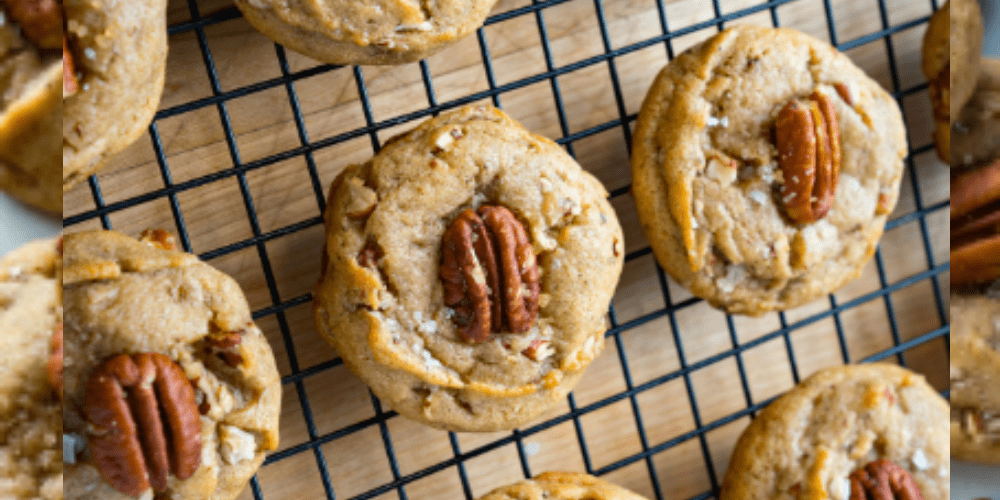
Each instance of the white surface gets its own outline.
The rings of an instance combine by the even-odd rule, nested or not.
[[[5,194],[0,193],[0,256],[31,240],[56,237],[61,229],[61,222],[57,217],[53,217],[32,209],[18,202]]]
[[[956,500],[971,500],[979,498],[993,498],[1000,500],[1000,467],[988,466],[957,462],[952,462],[952,486],[951,499]],[[1000,0],[982,0],[986,25],[985,53],[1000,55]]]

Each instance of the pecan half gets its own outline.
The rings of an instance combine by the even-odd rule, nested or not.
[[[193,388],[180,367],[166,356],[158,353],[141,353],[130,356],[119,354],[107,359],[94,370],[86,386],[84,410],[88,423],[89,443],[93,460],[104,479],[117,491],[136,497],[151,487],[157,492],[165,492],[169,472],[181,480],[189,478],[201,464],[201,422]]]
[[[794,222],[801,224],[811,223],[825,216],[832,206],[838,180],[841,161],[839,128],[832,100],[824,94],[815,91],[806,99],[793,99],[780,111],[775,124],[775,136],[778,153],[778,163],[783,175],[783,183],[780,190],[781,203],[787,216]]]
[[[491,332],[507,331],[521,333],[528,331],[534,323],[539,309],[540,277],[534,252],[524,226],[509,209],[495,205],[483,205],[477,212],[465,209],[444,233],[439,274],[442,281],[445,304],[456,310],[453,319],[463,336],[470,342],[485,342]]]
[[[47,373],[49,381],[52,386],[55,393],[61,397],[63,392],[63,324],[59,323],[54,330],[50,348],[50,356],[47,365]]]
[[[960,287],[989,284],[1000,278],[1000,160],[987,166],[963,173],[952,178],[951,189],[951,285]]]
[[[159,229],[146,229],[141,234],[139,240],[140,241],[146,244],[160,249],[174,251],[178,249],[177,238],[171,233],[165,230]]]
[[[64,35],[63,40],[63,97],[66,98],[76,93],[80,89],[76,75],[75,66],[72,55],[68,48],[67,42]]]
[[[854,472],[849,476],[850,486],[850,500],[923,500],[923,497],[916,483],[907,471],[891,461],[884,459],[879,459]]]
[[[18,24],[24,37],[40,48],[45,49],[57,49],[60,44],[60,38],[63,34],[62,11],[61,6],[54,0],[3,0],[11,19]]]

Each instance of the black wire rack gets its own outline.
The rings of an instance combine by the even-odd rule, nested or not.
[[[543,471],[531,467],[529,440],[561,424],[572,424],[584,471],[601,477],[634,465],[645,468],[653,498],[678,498],[656,458],[681,445],[695,443],[704,463],[704,490],[688,498],[703,499],[716,497],[724,473],[708,439],[711,432],[752,417],[776,396],[756,397],[745,358],[756,348],[774,341],[782,344],[792,383],[799,383],[803,345],[796,346],[792,336],[828,320],[834,324],[833,342],[843,363],[885,360],[906,365],[909,352],[937,350],[947,359],[949,327],[947,313],[947,261],[935,247],[934,234],[946,232],[948,199],[929,204],[924,203],[917,158],[933,157],[933,144],[910,144],[905,190],[912,192],[912,210],[896,212],[886,226],[887,233],[907,226],[917,234],[911,252],[921,252],[927,265],[902,277],[892,276],[882,248],[874,257],[877,288],[842,301],[831,294],[820,310],[803,315],[773,314],[774,327],[748,340],[741,333],[741,320],[727,315],[723,321],[729,345],[707,356],[691,356],[679,316],[705,303],[678,290],[654,263],[648,246],[632,249],[626,256],[626,266],[643,261],[656,270],[657,293],[663,305],[629,318],[621,318],[615,302],[609,307],[606,356],[616,356],[624,386],[612,394],[579,404],[575,393],[567,397],[567,411],[509,433],[498,434],[464,448],[458,434],[446,433],[453,456],[412,471],[403,471],[389,424],[399,417],[369,394],[374,415],[322,433],[315,422],[318,414],[338,409],[313,407],[306,383],[326,377],[343,363],[336,357],[310,366],[300,366],[295,338],[316,333],[298,331],[286,317],[290,309],[309,306],[311,295],[283,296],[268,242],[322,226],[321,216],[308,217],[272,230],[264,230],[247,175],[293,158],[303,159],[309,181],[302,189],[322,213],[326,191],[314,155],[333,145],[367,137],[376,153],[381,145],[379,132],[416,122],[461,105],[486,100],[503,109],[506,95],[539,83],[550,85],[561,136],[554,138],[574,156],[577,143],[599,134],[617,131],[627,152],[636,115],[629,112],[617,63],[631,53],[660,46],[673,59],[678,39],[705,30],[715,30],[751,15],[768,15],[772,24],[780,27],[782,8],[809,0],[773,0],[728,12],[724,0],[704,0],[712,12],[711,18],[672,30],[668,21],[668,0],[648,0],[658,14],[661,34],[615,48],[607,24],[606,7],[620,0],[538,0],[491,16],[476,34],[488,89],[441,102],[427,60],[418,64],[427,106],[383,121],[376,121],[364,68],[317,65],[293,72],[284,48],[273,46],[281,75],[224,91],[206,30],[240,20],[240,13],[232,7],[203,14],[197,0],[186,0],[191,19],[169,26],[170,37],[195,36],[210,86],[209,96],[160,109],[148,132],[163,187],[107,203],[100,176],[87,180],[93,206],[63,218],[67,230],[96,222],[111,230],[113,216],[144,204],[167,202],[183,248],[192,252],[192,242],[179,197],[197,188],[224,181],[236,181],[252,236],[200,253],[202,259],[211,262],[239,252],[250,252],[258,262],[269,296],[267,305],[254,311],[254,319],[275,325],[270,338],[283,341],[289,373],[281,379],[286,392],[295,392],[308,433],[305,439],[289,443],[285,437],[280,450],[268,456],[260,472],[280,462],[312,454],[326,498],[368,499],[387,495],[408,499],[408,487],[424,478],[447,471],[456,473],[466,499],[483,494],[468,470],[468,463],[503,447],[514,446],[524,478]],[[228,106],[234,100],[275,89],[286,91],[299,145],[252,161],[243,161]],[[159,125],[173,117],[214,109],[223,131],[230,164],[214,171],[175,183]],[[310,139],[296,86],[303,80],[334,71],[349,71],[353,76],[365,125],[319,140]],[[826,21],[828,39],[843,52],[870,44],[883,44],[888,63],[889,91],[902,103],[908,99],[927,101],[925,82],[904,86],[896,58],[894,37],[904,32],[921,31],[938,0],[906,0],[927,5],[928,15],[893,24],[889,0],[870,0],[878,27],[860,36],[841,41],[832,0],[810,3]],[[329,472],[331,460],[323,446],[374,429],[378,434],[374,447],[385,448],[389,479],[366,485],[359,494],[343,495]],[[544,57],[544,71],[501,84],[494,64],[486,30],[514,20],[534,21]],[[594,66],[607,69],[617,117],[572,133],[560,79]],[[594,9],[604,52],[567,64],[557,64],[546,27],[558,6],[572,3]],[[590,449],[583,419],[618,402],[629,405],[641,449],[608,462]],[[675,349],[676,365],[644,381],[632,376],[627,343],[630,333],[661,320]],[[694,428],[662,439],[654,439],[639,399],[670,382],[682,383],[686,399],[673,404],[689,405]],[[693,378],[720,362],[735,363],[739,381],[740,408],[722,415],[703,416]],[[882,303],[892,343],[862,356],[853,356],[842,318],[856,309]],[[913,335],[902,335],[895,294],[920,284],[932,298],[936,325]],[[624,180],[610,191],[616,206],[629,202],[628,167],[624,164],[614,175]],[[253,498],[266,498],[258,475],[248,485]]]

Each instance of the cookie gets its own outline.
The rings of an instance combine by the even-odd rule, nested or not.
[[[332,64],[347,65],[389,65],[413,62],[423,59],[481,27],[496,0],[444,0],[418,3],[399,0],[380,0],[361,2],[350,0],[328,0],[321,2],[274,0],[236,0],[235,2],[252,26],[276,42],[312,58]]]
[[[63,189],[67,190],[98,170],[114,156],[136,141],[147,129],[158,106],[164,83],[167,50],[165,13],[167,0],[132,2],[109,0],[64,0],[64,7],[67,19],[66,34],[72,68],[70,72],[78,90],[64,98],[62,127],[63,131],[62,174]]]
[[[53,346],[62,316],[58,282],[59,258],[55,241],[32,242],[0,258],[0,326],[4,334],[0,336],[0,367],[5,375],[0,378],[0,497],[7,499],[26,499],[62,500],[63,466],[61,459],[60,430],[62,426],[62,408],[55,385],[58,381],[58,355],[53,356]]]
[[[39,2],[19,0],[0,3],[0,15],[5,21],[0,26],[0,85],[3,97],[0,101],[0,188],[22,201],[52,213],[62,213],[62,193],[58,186],[61,161],[58,155],[59,145],[59,131],[62,125],[62,112],[60,54],[62,27],[62,14],[58,4],[51,0]]]
[[[623,233],[602,185],[553,142],[529,132],[494,107],[467,107],[437,117],[390,141],[370,162],[348,167],[332,185],[325,215],[326,233],[322,275],[314,296],[314,312],[319,333],[338,351],[346,365],[368,384],[381,401],[406,417],[440,428],[465,431],[491,431],[516,428],[553,406],[572,389],[585,368],[603,348],[606,311],[623,266]]]
[[[951,456],[956,459],[995,464],[1000,464],[1000,370],[1000,299],[983,295],[953,294],[951,298],[952,335],[950,356],[951,400]]]
[[[972,98],[962,110],[951,130],[951,166],[964,166],[1000,158],[1000,60],[985,57],[981,60],[978,84]]]
[[[944,6],[933,14],[924,38],[923,53],[923,72],[928,80],[936,124],[935,137],[938,153],[942,160],[951,163],[951,128],[962,109],[971,97],[976,86],[983,43],[984,27],[979,5],[976,0],[949,0]]]
[[[662,268],[693,294],[730,313],[754,315],[791,308],[831,292],[857,276],[875,250],[888,214],[895,208],[907,146],[900,110],[892,97],[832,46],[794,30],[736,25],[676,57],[657,77],[641,108],[633,140],[632,189],[643,230]]]
[[[151,497],[224,500],[236,498],[263,461],[265,452],[277,448],[281,387],[273,354],[261,330],[253,322],[246,300],[235,281],[189,254],[173,250],[170,239],[162,232],[147,233],[141,242],[108,230],[65,235],[64,242],[64,423],[65,499],[114,500]]]
[[[821,370],[765,408],[750,424],[738,441],[720,492],[720,500],[788,500],[811,499],[848,500],[853,488],[861,486],[875,499],[869,487],[881,474],[911,478],[900,482],[920,491],[924,500],[945,500],[949,498],[950,481],[949,438],[944,422],[948,404],[920,375],[894,365],[875,364],[842,366]],[[915,496],[900,496],[895,487],[896,498],[920,498]]]
[[[586,474],[565,472],[546,472],[532,479],[499,488],[480,498],[480,500],[644,500],[644,498],[626,489]]]

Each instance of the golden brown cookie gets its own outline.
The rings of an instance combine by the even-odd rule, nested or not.
[[[273,355],[263,333],[253,322],[246,300],[235,281],[189,254],[169,249],[169,241],[149,234],[141,242],[108,230],[65,235],[64,244],[64,394],[65,498],[83,500],[117,500],[158,497],[168,498],[227,500],[235,498],[262,463],[265,453],[277,447],[281,386]],[[169,463],[158,459],[157,449],[170,455]]]
[[[834,367],[819,371],[763,410],[751,423],[738,441],[721,489],[720,500],[848,500],[853,483],[863,484],[860,471],[873,472],[903,469],[925,500],[947,500],[950,489],[949,437],[945,425],[948,404],[921,376],[894,365],[875,364]]]
[[[63,121],[62,176],[63,190],[67,190],[98,170],[115,155],[133,143],[145,132],[157,109],[163,88],[167,50],[166,37],[166,0],[155,0],[136,2],[109,0],[64,0],[67,22],[66,36],[78,90],[63,101]]]
[[[58,381],[56,366],[49,370],[54,334],[63,315],[59,293],[59,258],[55,241],[40,241],[28,244],[0,258],[0,339],[0,369],[4,375],[0,380],[0,498],[18,500],[25,499],[62,500],[63,479],[60,436],[62,425],[62,407],[53,383]]]
[[[949,0],[943,7],[934,13],[928,26],[923,45],[923,71],[928,80],[936,124],[935,137],[938,153],[941,159],[952,164],[951,141],[951,128],[962,109],[971,97],[976,86],[983,43],[984,28],[978,0]]]
[[[444,429],[471,431],[509,430],[534,418],[564,397],[604,346],[605,315],[623,265],[622,231],[602,185],[553,142],[530,132],[493,107],[468,107],[436,117],[390,142],[369,162],[349,167],[333,182],[325,215],[326,234],[322,276],[316,290],[314,308],[318,331],[387,406],[410,418]]]
[[[970,100],[960,113],[951,130],[951,166],[964,166],[1000,158],[1000,60],[984,57],[980,62],[978,85]]]
[[[983,295],[968,295],[952,294],[951,301],[952,333],[950,358],[951,364],[951,453],[953,458],[964,460],[996,464],[1000,463],[1000,299]]]
[[[645,500],[644,498],[626,489],[586,474],[566,472],[546,472],[531,479],[503,487],[497,489],[480,498],[480,500]]]
[[[410,2],[402,0],[379,0],[360,2],[352,0],[236,0],[236,4],[254,27],[278,43],[310,57],[332,64],[351,65],[383,65],[407,63],[423,59],[481,27],[496,0],[441,0],[434,2]]]
[[[0,4],[0,15],[5,20],[0,25],[0,132],[0,187],[22,201],[52,213],[62,213],[62,193],[58,186],[61,161],[58,155],[58,139],[62,121],[60,42],[62,31],[62,14],[58,4],[53,0],[36,1],[10,0]]]
[[[892,97],[847,58],[825,43],[793,30],[736,25],[679,55],[658,75],[641,108],[633,141],[632,190],[643,229],[661,266],[679,283],[726,312],[755,315],[795,307],[829,293],[856,277],[874,252],[887,217],[896,205],[907,146],[900,110]]]

